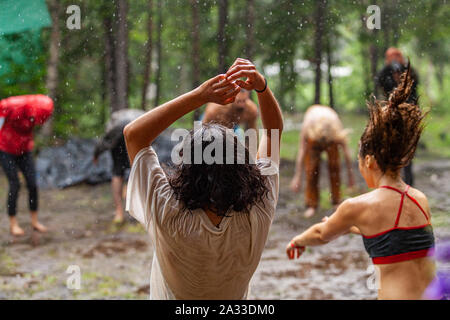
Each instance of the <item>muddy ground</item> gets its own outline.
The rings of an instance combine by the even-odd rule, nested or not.
[[[25,188],[21,189],[18,218],[28,234],[20,239],[9,236],[5,204],[7,185],[6,177],[0,172],[0,299],[147,299],[152,253],[151,245],[143,229],[131,219],[119,228],[110,223],[113,213],[109,184],[95,186],[81,185],[61,190],[42,190],[40,194],[41,219],[52,231],[44,235],[33,232],[30,227],[26,204],[27,197]],[[360,236],[345,236],[325,246],[309,249],[298,261],[289,261],[285,256],[284,247],[291,238],[331,211],[328,199],[328,186],[325,167],[321,179],[323,189],[321,202],[323,207],[318,215],[308,220],[302,218],[303,196],[291,194],[287,189],[293,172],[293,163],[285,161],[281,165],[280,199],[277,212],[261,262],[253,278],[251,288],[251,299],[376,299],[376,292],[367,288],[367,284],[370,274],[367,270],[370,264]],[[432,209],[436,236],[439,239],[450,235],[450,160],[433,160],[415,164],[417,187],[428,195]],[[66,283],[68,277],[67,268],[72,265],[79,266],[82,275],[80,290],[68,290]],[[358,174],[358,193],[366,189]]]

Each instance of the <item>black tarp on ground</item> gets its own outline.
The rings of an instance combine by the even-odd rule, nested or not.
[[[93,157],[94,149],[98,140],[94,139],[88,139],[72,138],[65,145],[58,147],[45,148],[39,154],[36,160],[37,180],[40,188],[63,188],[82,183],[95,184],[105,182],[110,180],[112,176],[112,161],[110,152],[105,152],[99,157],[97,166],[93,162]],[[152,145],[158,155],[159,159],[162,164],[171,165],[171,152],[177,141],[171,141],[169,131],[162,134],[154,141]]]

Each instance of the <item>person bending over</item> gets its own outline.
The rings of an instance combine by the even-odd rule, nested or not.
[[[123,130],[126,124],[124,123],[116,126],[107,132],[103,138],[99,142],[95,147],[93,160],[96,164],[100,155],[105,151],[110,150],[113,162],[111,185],[115,208],[115,215],[113,221],[115,223],[121,223],[124,221],[123,202],[123,188],[126,170],[130,168],[130,166],[124,138],[123,134]]]
[[[124,133],[128,152],[132,166],[128,187],[126,207],[130,214],[143,224],[150,234],[155,250],[151,272],[150,299],[246,299],[249,292],[249,282],[259,262],[275,212],[278,195],[279,177],[278,173],[280,136],[283,124],[280,108],[270,89],[266,87],[265,79],[249,60],[237,59],[225,75],[219,75],[205,82],[194,90],[150,111],[125,127]],[[225,105],[233,102],[241,88],[261,91],[258,95],[262,122],[268,133],[261,138],[256,161],[252,161],[248,151],[239,140],[232,130],[218,124],[206,124],[184,137],[182,153],[183,161],[177,165],[171,174],[166,174],[161,167],[156,154],[150,145],[159,134],[179,118],[209,102]],[[195,147],[201,148],[202,159],[196,160]],[[204,154],[215,156],[211,163]],[[245,77],[245,81],[239,79]]]
[[[370,119],[360,140],[359,161],[359,169],[369,188],[376,188],[373,191],[347,200],[340,205],[335,213],[321,223],[315,224],[303,233],[293,238],[286,247],[288,258],[293,259],[296,253],[297,259],[307,246],[323,245],[342,235],[350,232],[362,235],[365,248],[379,272],[378,299],[420,299],[434,276],[434,262],[427,257],[430,249],[434,247],[434,237],[431,222],[431,215],[427,197],[420,191],[407,185],[402,179],[399,171],[412,159],[423,128],[423,120],[425,115],[418,106],[407,102],[413,84],[408,67],[400,85],[394,90],[388,101],[376,101],[369,103]]]
[[[17,202],[20,186],[20,182],[18,176],[18,171],[21,170],[25,178],[29,196],[29,208],[31,215],[31,222],[34,230],[41,232],[46,232],[47,228],[38,221],[38,190],[36,180],[36,172],[32,154],[33,144],[33,128],[37,125],[43,124],[51,115],[53,111],[53,101],[48,97],[44,95],[25,95],[6,98],[0,101],[0,118],[4,118],[4,123],[0,130],[0,163],[7,177],[9,184],[9,191],[7,195],[7,207],[9,218],[11,235],[20,236],[24,235],[24,230],[20,227],[16,218],[17,208]]]
[[[319,179],[321,156],[322,152],[326,152],[328,157],[328,167],[332,200],[333,205],[339,204],[341,200],[340,187],[340,163],[339,148],[342,148],[345,157],[348,175],[348,186],[354,187],[354,179],[351,161],[351,157],[346,138],[346,131],[343,127],[338,115],[332,108],[326,106],[316,105],[312,105],[306,112],[300,133],[299,144],[299,150],[296,162],[296,172],[291,182],[290,187],[293,192],[299,192],[302,185],[302,175],[304,169],[306,176],[306,185],[305,200],[307,209],[303,215],[308,218],[314,215],[319,203]]]

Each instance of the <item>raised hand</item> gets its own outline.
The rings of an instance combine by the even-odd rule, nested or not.
[[[260,91],[264,90],[265,86],[265,80],[263,76],[257,71],[255,65],[250,61],[245,59],[237,58],[233,64],[229,69],[226,74],[227,81],[234,82],[239,86],[244,89],[249,90],[256,90]],[[239,78],[246,78],[245,82]]]
[[[236,95],[241,91],[241,87],[234,83],[226,80],[226,76],[223,74],[219,75],[206,81],[198,88],[200,95],[201,99],[206,103],[211,102],[223,105],[228,104],[234,102]]]

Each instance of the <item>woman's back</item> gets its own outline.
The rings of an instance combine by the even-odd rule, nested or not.
[[[362,213],[359,228],[364,238],[364,243],[375,264],[379,269],[379,299],[393,299],[400,297],[407,299],[420,299],[422,294],[433,278],[434,264],[431,259],[426,257],[430,245],[434,244],[432,229],[430,223],[430,213],[427,200],[424,194],[416,189],[403,186],[396,188],[384,186],[377,189],[360,197],[359,201],[367,202]]]

